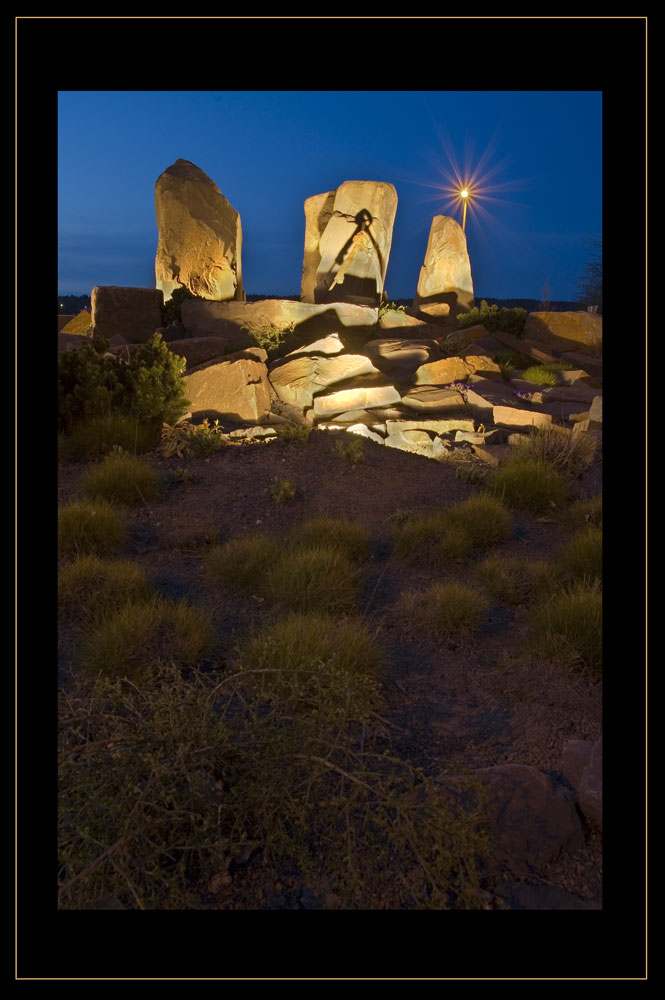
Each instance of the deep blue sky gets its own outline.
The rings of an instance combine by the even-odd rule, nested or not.
[[[248,294],[299,295],[303,252],[305,199],[349,180],[389,181],[397,188],[398,202],[386,288],[391,299],[413,297],[434,214],[462,215],[441,188],[450,185],[455,165],[464,176],[478,170],[478,189],[493,199],[479,198],[465,225],[476,296],[540,298],[548,280],[551,300],[576,300],[574,281],[588,254],[584,234],[601,234],[601,92],[274,91],[172,92],[60,91],[58,101],[58,166],[59,294],[89,294],[94,284],[154,287],[154,260],[157,242],[153,187],[159,174],[178,158],[189,159],[207,173],[240,214],[243,228],[243,281]]]

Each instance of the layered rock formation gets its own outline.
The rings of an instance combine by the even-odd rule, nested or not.
[[[432,318],[441,319],[449,315],[453,317],[472,308],[474,303],[471,271],[465,235],[456,220],[448,216],[436,215],[432,221],[424,263],[420,273],[416,295],[413,304],[414,309]]]
[[[122,336],[125,342],[144,343],[150,339],[155,331],[161,327],[163,299],[162,291],[158,289],[116,286],[94,286],[91,296],[91,319],[94,335],[112,341],[115,337]]]
[[[179,159],[159,176],[155,185],[155,202],[159,237],[155,267],[157,288],[163,291],[165,300],[169,300],[175,288],[185,287],[196,296],[213,300],[244,300],[241,262],[242,234],[240,217],[216,185],[199,167],[184,159]]]
[[[397,204],[397,192],[392,184],[372,181],[346,181],[335,191],[313,196],[305,201],[306,225],[301,297],[304,302],[320,303],[338,301],[377,306],[385,299],[385,281]]]

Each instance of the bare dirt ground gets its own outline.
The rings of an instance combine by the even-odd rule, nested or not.
[[[167,485],[160,499],[130,510],[131,540],[126,554],[138,559],[162,593],[209,607],[225,646],[231,651],[237,638],[267,613],[259,601],[241,600],[234,593],[212,592],[201,571],[205,546],[249,532],[282,534],[294,523],[320,514],[364,521],[375,537],[360,611],[380,629],[392,652],[392,663],[385,687],[385,715],[393,733],[391,749],[435,775],[459,764],[476,768],[515,762],[560,775],[563,745],[568,739],[596,740],[601,732],[601,687],[580,674],[566,672],[546,661],[535,660],[523,649],[529,623],[526,609],[492,608],[479,636],[471,643],[428,642],[404,635],[390,612],[402,590],[425,587],[436,579],[433,571],[408,564],[390,553],[390,518],[398,511],[425,511],[464,500],[478,492],[478,487],[458,478],[454,462],[438,462],[364,441],[364,459],[352,468],[333,453],[338,433],[314,431],[307,442],[278,441],[229,447],[207,458],[165,459],[155,452],[146,457],[163,473]],[[324,887],[302,887],[292,874],[248,866],[223,880],[201,903],[201,908],[334,908],[335,902]],[[588,829],[583,850],[564,855],[539,873],[523,873],[523,883],[561,889],[596,907],[602,901],[602,836]],[[512,537],[495,551],[527,558],[550,558],[571,533],[556,521],[516,515]],[[82,478],[86,465],[73,463],[59,468],[59,504],[83,498]],[[590,496],[601,491],[601,465],[596,462],[575,485],[576,499]],[[294,500],[277,505],[266,492],[275,477],[293,480],[298,493]],[[60,636],[59,659],[63,684],[73,649],[64,628]],[[472,578],[469,565],[451,571],[458,578]],[[172,473],[179,467],[188,473],[177,483]]]

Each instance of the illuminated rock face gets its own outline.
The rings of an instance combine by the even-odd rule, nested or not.
[[[159,176],[155,185],[155,201],[159,238],[155,263],[156,287],[164,292],[164,300],[169,300],[175,288],[186,287],[195,295],[209,300],[245,300],[241,264],[242,234],[240,216],[221,193],[216,184],[199,168],[189,161],[179,159]]]
[[[255,424],[267,418],[270,410],[270,391],[265,363],[267,355],[263,348],[253,347],[217,360],[211,360],[192,369],[184,376],[186,398],[190,400],[189,408],[194,418],[206,417]]]
[[[602,350],[602,316],[584,311],[568,311],[564,312],[533,312],[528,315],[523,335],[560,351],[572,351],[582,350],[593,357],[600,357]]]
[[[457,221],[448,216],[438,215],[433,218],[424,263],[420,273],[416,296],[413,305],[415,309],[434,318],[442,318],[449,314],[453,317],[470,309],[474,303],[471,271],[465,235]]]
[[[322,303],[338,301],[377,306],[385,299],[384,287],[397,205],[397,192],[392,184],[372,181],[346,181],[335,191],[313,196],[305,201],[306,226],[301,297],[304,302]]]

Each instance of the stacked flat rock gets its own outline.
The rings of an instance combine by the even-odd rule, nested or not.
[[[196,165],[184,159],[179,159],[159,176],[155,185],[155,203],[159,237],[155,264],[156,286],[163,291],[165,300],[169,300],[175,288],[184,287],[200,298],[215,300],[244,299],[241,262],[242,234],[240,217],[212,180]]]
[[[384,288],[397,204],[397,192],[392,184],[372,181],[347,181],[334,191],[313,196],[305,201],[306,226],[301,295],[303,302],[319,303],[341,301],[376,306],[384,299]]]

